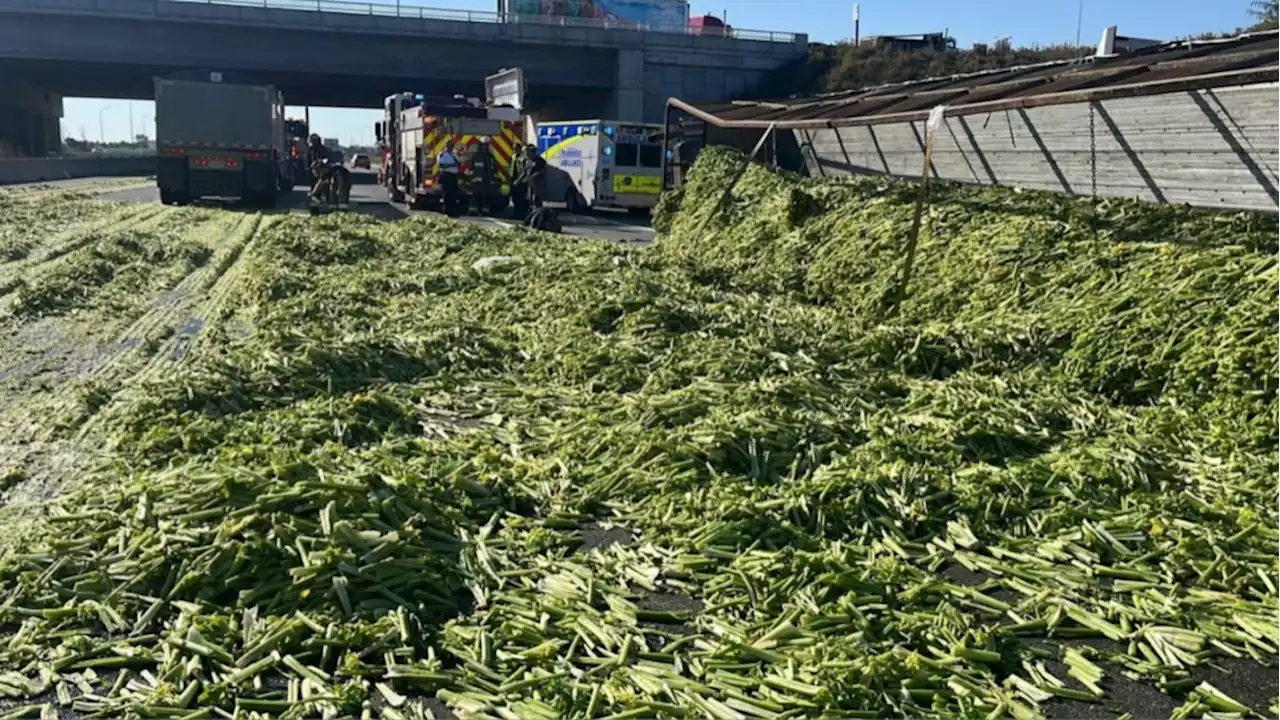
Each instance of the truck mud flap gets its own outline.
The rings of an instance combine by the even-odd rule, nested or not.
[[[263,161],[245,160],[244,165],[244,183],[246,192],[252,194],[263,194],[274,191],[279,181],[274,164],[269,161]]]
[[[183,194],[188,193],[188,166],[186,157],[162,157],[157,158],[157,169],[156,176],[157,186],[163,190]]]

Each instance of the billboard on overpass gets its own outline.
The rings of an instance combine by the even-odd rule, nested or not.
[[[516,15],[534,15],[546,17],[562,17],[602,21],[620,27],[638,27],[659,30],[678,30],[688,26],[689,8],[687,0],[505,0],[510,12]]]

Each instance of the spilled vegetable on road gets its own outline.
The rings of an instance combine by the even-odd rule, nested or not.
[[[1105,201],[1095,222],[1089,203],[1002,188],[935,187],[911,284],[891,319],[878,310],[896,272],[914,189],[884,178],[818,182],[751,167],[723,212],[712,212],[742,156],[715,149],[703,153],[688,185],[661,203],[658,245],[643,249],[423,218],[200,216],[206,227],[148,251],[174,230],[161,218],[101,228],[60,261],[24,239],[24,288],[47,278],[78,283],[75,303],[7,304],[12,332],[55,320],[47,313],[90,313],[101,296],[157,338],[96,374],[33,395],[29,378],[4,387],[13,413],[45,409],[25,444],[95,449],[54,499],[36,504],[21,544],[0,556],[0,717],[39,717],[63,710],[94,717],[678,718],[1074,717],[1088,712],[1185,717],[1275,716],[1277,632],[1277,282],[1274,219]],[[136,308],[90,286],[118,273],[71,274],[88,251],[97,266],[151,261],[191,294],[177,299],[152,283],[133,285]],[[16,467],[15,488],[48,466]]]

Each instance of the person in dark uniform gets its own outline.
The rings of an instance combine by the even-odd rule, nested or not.
[[[454,140],[450,139],[436,159],[436,166],[439,171],[439,176],[443,198],[442,198],[445,214],[450,217],[457,217],[461,214],[458,206],[459,194],[459,183],[461,168],[461,164],[454,150],[455,146]]]
[[[325,193],[327,182],[337,182],[338,209],[346,210],[348,204],[351,184],[349,173],[333,155],[329,148],[325,147],[319,135],[313,134],[309,137],[308,156],[308,163],[313,176],[313,185],[308,198],[310,204],[314,206],[319,205]]]
[[[531,211],[540,208],[544,199],[547,163],[538,153],[535,146],[529,144],[525,150],[524,173],[527,184],[528,207]]]
[[[527,180],[524,176],[525,164],[525,144],[516,144],[510,168],[510,194],[514,215],[519,220],[525,219],[529,213],[527,193]]]
[[[479,144],[471,158],[471,178],[472,188],[471,199],[474,204],[474,211],[480,213],[486,213],[497,197],[497,183],[495,179],[493,156],[490,137],[485,136],[480,138]]]

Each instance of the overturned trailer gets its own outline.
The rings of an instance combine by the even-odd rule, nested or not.
[[[943,180],[1019,187],[1085,196],[1112,196],[1209,207],[1276,211],[1280,122],[1276,113],[1278,32],[1269,31],[1210,41],[1179,41],[1117,54],[1113,48],[1114,29],[1108,29],[1096,55],[1074,60],[888,85],[802,99],[695,103],[673,98],[667,103],[666,185],[678,185],[701,146],[726,145],[757,152],[757,161],[814,176],[882,174],[918,179],[923,161],[926,119],[932,107],[947,106],[932,154],[930,176]]]

